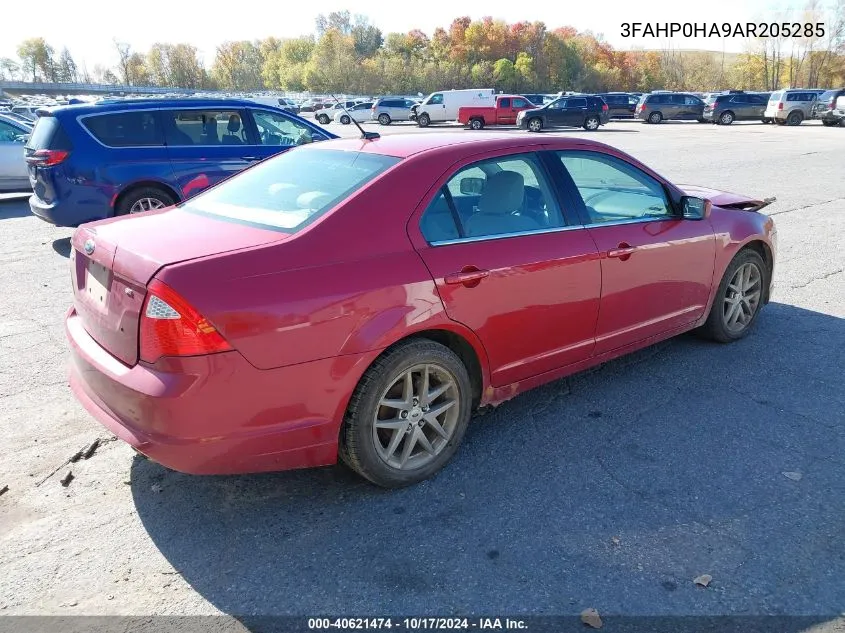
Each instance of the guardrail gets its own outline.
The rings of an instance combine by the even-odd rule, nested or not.
[[[107,94],[116,93],[149,94],[165,94],[169,93],[192,94],[198,91],[193,89],[150,86],[132,86],[116,84],[78,83],[25,82],[15,81],[0,81],[0,91],[8,91],[22,93],[60,94],[73,93]]]

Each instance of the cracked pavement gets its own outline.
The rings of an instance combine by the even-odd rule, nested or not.
[[[24,198],[0,196],[0,416],[5,431],[0,453],[0,527],[0,614],[231,614],[247,626],[254,614],[575,614],[594,606],[604,615],[812,615],[830,623],[845,610],[845,502],[845,274],[844,131],[811,123],[792,128],[737,123],[729,127],[680,123],[651,126],[615,121],[594,135],[575,130],[560,133],[599,140],[624,149],[673,180],[779,199],[764,211],[777,217],[779,247],[775,293],[751,336],[733,345],[716,345],[685,335],[603,366],[542,387],[475,418],[454,461],[438,477],[410,489],[387,492],[364,483],[342,467],[241,477],[190,477],[138,458],[121,442],[104,443],[90,459],[65,466],[38,488],[36,483],[105,431],[74,401],[67,386],[63,317],[71,299],[67,262],[69,230],[49,226],[30,215]],[[426,133],[415,127],[393,125],[378,132]],[[691,581],[702,573],[714,577],[706,590]],[[68,469],[76,476],[67,488],[58,483]],[[346,136],[356,130],[334,125]]]

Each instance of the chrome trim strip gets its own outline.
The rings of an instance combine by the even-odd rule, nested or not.
[[[429,245],[433,247],[447,245],[469,243],[492,240],[497,240],[516,237],[554,233],[556,233],[586,228],[582,225],[572,225],[570,226],[559,227],[529,231],[523,231],[512,233],[488,236],[482,236],[459,238],[452,240],[445,240],[433,242],[429,242]]]

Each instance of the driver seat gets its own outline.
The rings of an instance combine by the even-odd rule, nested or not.
[[[227,126],[227,134],[222,137],[222,144],[227,145],[243,145],[243,142],[239,136],[237,136],[241,129],[241,120],[239,116],[235,114],[231,114]]]

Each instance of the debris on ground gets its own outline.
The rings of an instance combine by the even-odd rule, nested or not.
[[[793,481],[800,481],[803,476],[800,472],[792,471],[782,472],[782,475],[789,479]]]
[[[614,546],[618,546],[621,544],[621,540],[618,536],[613,536],[611,539],[611,544]]]
[[[708,574],[704,574],[695,578],[693,581],[696,585],[703,587],[707,587],[712,580],[712,576]]]
[[[581,622],[592,628],[597,629],[602,628],[603,624],[599,612],[594,608],[588,608],[581,612]]]
[[[69,470],[63,479],[60,480],[60,482],[63,487],[67,487],[75,477],[74,478],[73,472]]]
[[[153,484],[151,487],[152,492],[157,493],[158,493],[162,492],[163,488],[160,484]]]
[[[97,449],[103,444],[117,440],[117,436],[112,436],[108,438],[97,438],[91,443],[82,448],[75,453],[63,463],[56,468],[46,476],[34,485],[38,487],[57,473],[63,468],[69,464],[78,462],[83,459],[86,460],[93,456]]]
[[[100,438],[96,438],[84,451],[82,457],[85,461],[91,458],[94,454],[99,446],[101,441]]]

